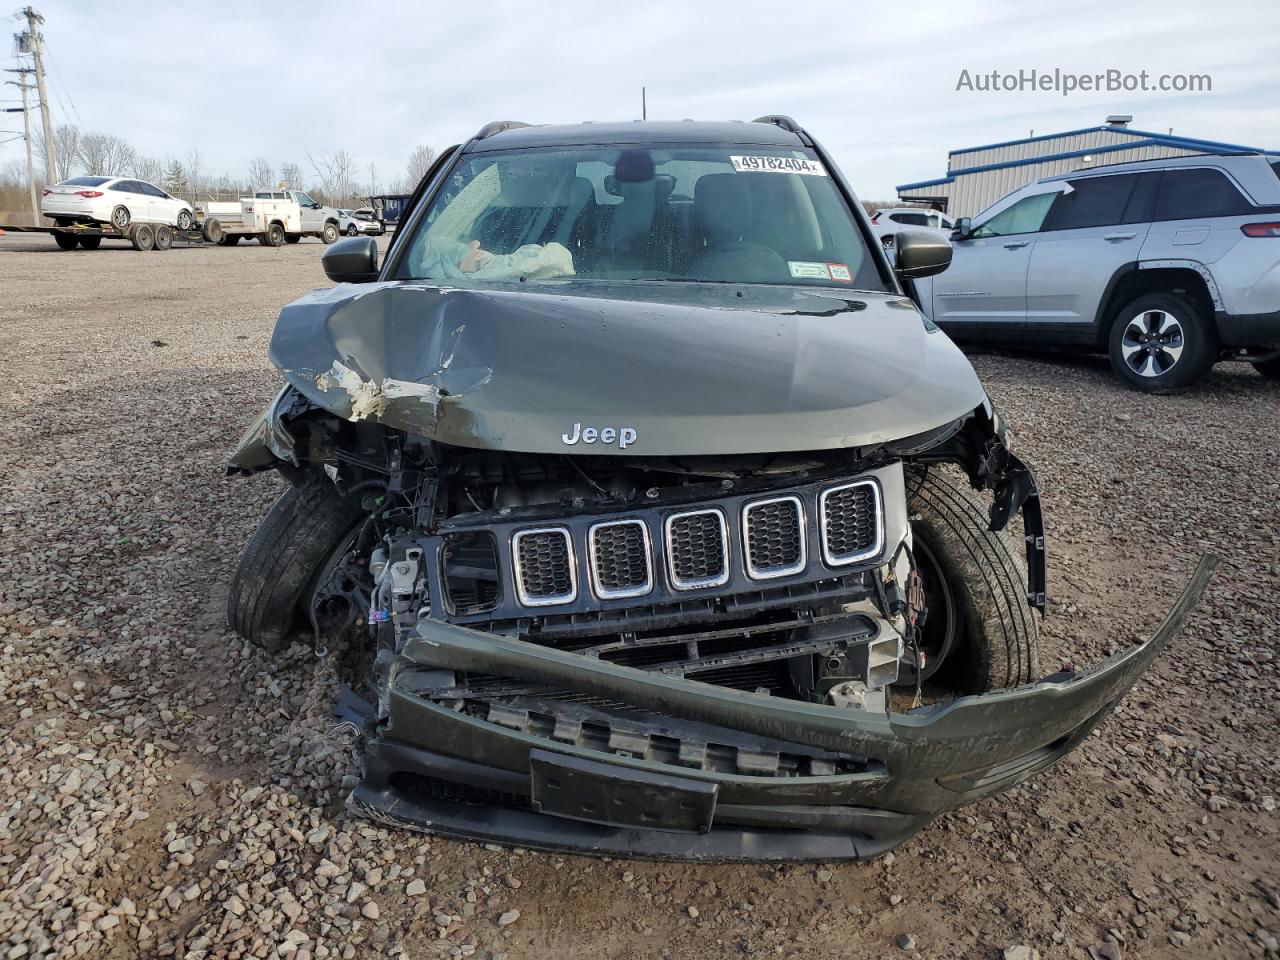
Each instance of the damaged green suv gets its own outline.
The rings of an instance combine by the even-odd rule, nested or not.
[[[281,311],[269,353],[287,384],[247,433],[229,466],[234,474],[276,469],[292,483],[247,546],[230,595],[230,622],[243,637],[272,651],[304,636],[350,665],[352,692],[342,707],[363,732],[365,772],[349,803],[376,820],[450,835],[537,848],[660,858],[833,860],[874,856],[902,842],[938,813],[1007,788],[1066,754],[1098,723],[1167,641],[1207,570],[1155,638],[1090,671],[1041,677],[1035,616],[1045,605],[1045,548],[1037,488],[964,355],[912,303],[912,280],[946,268],[951,247],[931,234],[900,234],[890,264],[845,180],[820,146],[789,118],[769,116],[751,123],[493,124],[442,156],[417,189],[383,264],[374,238],[346,238],[324,253],[325,271],[339,286],[314,292]]]

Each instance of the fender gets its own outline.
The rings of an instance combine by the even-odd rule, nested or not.
[[[1138,262],[1138,270],[1169,268],[1194,270],[1204,280],[1215,311],[1221,311],[1225,309],[1223,300],[1217,285],[1208,266],[1198,261],[1187,259],[1167,259],[1163,260],[1151,260]]]

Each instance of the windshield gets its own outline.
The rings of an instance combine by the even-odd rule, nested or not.
[[[684,146],[667,148],[599,147],[492,152],[464,156],[432,203],[397,268],[397,278],[484,283],[573,277],[597,280],[684,280],[757,284],[794,284],[852,289],[886,289],[846,203],[825,169],[811,151],[745,146]]]

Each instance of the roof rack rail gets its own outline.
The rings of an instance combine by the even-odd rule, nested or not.
[[[804,129],[792,118],[786,115],[767,115],[756,118],[753,122],[770,124],[797,135],[807,145],[811,145],[810,139]]]
[[[1103,163],[1092,164],[1067,173],[1046,176],[1040,179],[1060,179],[1078,175],[1094,170],[1113,166],[1143,164],[1153,164],[1168,163],[1175,160],[1193,160],[1197,158],[1216,157],[1263,156],[1267,155],[1255,150],[1209,150],[1199,153],[1140,159],[1121,159]]]
[[[802,132],[802,129],[794,119],[785,115],[766,115],[757,118],[751,122],[772,124],[790,132],[798,134]]]
[[[474,139],[478,140],[482,140],[502,132],[509,130],[523,128],[531,126],[531,124],[519,121],[507,120],[505,121],[495,121],[484,125],[476,135]]]

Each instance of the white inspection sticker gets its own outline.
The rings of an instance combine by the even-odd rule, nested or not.
[[[827,280],[831,278],[827,263],[821,262],[787,261],[792,278],[817,279]]]
[[[813,159],[781,156],[731,156],[730,160],[736,172],[770,172],[820,176],[827,177],[827,172],[821,163]]]

